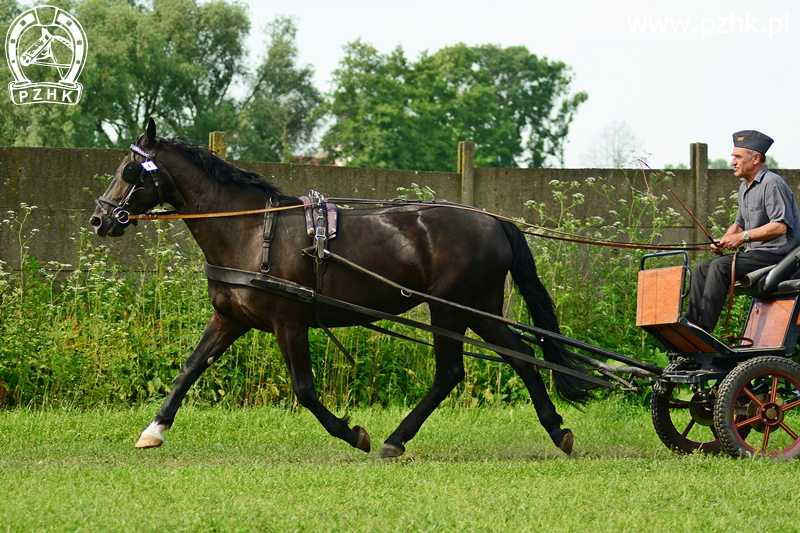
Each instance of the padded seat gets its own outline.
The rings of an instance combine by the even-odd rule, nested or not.
[[[778,264],[759,269],[748,274],[741,280],[735,284],[735,290],[737,294],[743,294],[753,296],[761,296],[780,293],[787,293],[800,291],[800,246],[788,253]]]

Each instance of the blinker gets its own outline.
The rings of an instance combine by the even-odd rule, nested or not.
[[[127,183],[133,185],[137,183],[141,174],[143,170],[142,166],[139,162],[131,161],[124,168],[122,172],[122,179]]]

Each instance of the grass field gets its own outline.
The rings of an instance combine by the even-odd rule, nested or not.
[[[576,435],[575,458],[564,457],[548,440],[530,405],[500,408],[442,409],[435,412],[400,459],[385,461],[376,458],[380,443],[394,429],[405,412],[399,409],[352,411],[353,422],[365,426],[373,437],[373,453],[366,455],[327,435],[308,411],[293,412],[272,407],[233,410],[222,408],[184,408],[162,448],[138,451],[132,447],[142,428],[151,420],[157,406],[107,412],[0,410],[0,472],[3,489],[0,499],[0,531],[615,531],[796,531],[800,528],[797,483],[800,463],[776,463],[701,456],[675,457],[663,447],[652,429],[647,409],[616,397],[590,405],[584,413],[565,406],[561,411]]]

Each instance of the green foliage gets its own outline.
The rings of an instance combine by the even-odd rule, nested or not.
[[[17,237],[21,270],[9,273],[0,263],[0,405],[76,405],[82,407],[137,404],[164,396],[183,361],[194,348],[212,312],[205,287],[202,255],[184,229],[161,225],[141,253],[142,267],[139,273],[125,272],[110,260],[105,246],[95,245],[87,230],[81,229],[74,238],[79,260],[75,266],[59,264],[41,265],[26,251],[37,230],[26,225],[35,206],[22,205],[2,220]],[[569,336],[662,366],[667,364],[663,348],[635,325],[637,271],[644,251],[590,246],[533,236],[530,240],[540,276],[553,298],[563,332]],[[320,330],[311,330],[310,340],[316,387],[328,406],[414,405],[426,394],[434,375],[432,348],[360,328],[345,328],[335,332],[357,362],[353,367]],[[606,215],[579,219],[573,213],[586,199],[577,182],[550,182],[553,202],[527,202],[538,225],[599,239],[644,243],[661,242],[664,229],[677,225],[681,215],[663,204],[666,198],[641,191],[633,178],[624,190],[616,190],[601,178],[586,178],[593,204],[602,205]],[[220,402],[229,405],[296,405],[284,362],[272,335],[253,330],[237,341],[189,392],[189,403],[206,404]],[[472,406],[529,401],[524,385],[508,365],[466,357],[467,378],[444,402],[451,405]],[[504,313],[513,320],[528,321],[527,309],[508,281]],[[712,232],[729,226],[736,195],[723,199],[711,218]],[[398,190],[402,197],[429,200],[436,194],[431,188],[414,184]],[[382,326],[430,344],[430,335],[390,321]],[[748,300],[740,297],[733,308],[731,332],[742,324]],[[428,312],[423,306],[410,312],[409,317],[426,322]]]
[[[294,162],[294,154],[310,141],[319,121],[319,115],[316,111],[322,103],[322,95],[313,85],[313,68],[309,66],[298,67],[299,54],[296,44],[297,27],[294,20],[287,17],[278,17],[265,29],[269,40],[265,57],[250,81],[248,91],[250,95],[243,104],[236,128],[231,133],[229,137],[236,155],[242,159],[269,161]]]
[[[456,168],[451,148],[463,139],[476,142],[476,166],[513,167],[523,164],[534,167],[544,166],[551,159],[562,162],[565,139],[577,107],[588,98],[583,91],[570,96],[571,71],[564,63],[540,59],[521,46],[504,48],[488,45],[470,47],[462,44],[444,48],[430,55],[424,52],[416,63],[407,60],[401,46],[384,56],[370,45],[357,40],[345,46],[345,57],[333,74],[334,86],[329,107],[334,123],[323,137],[322,145],[331,159],[353,166],[451,171]]]
[[[123,147],[141,132],[148,117],[158,118],[160,130],[167,136],[178,136],[205,143],[209,132],[223,130],[231,134],[231,153],[255,159],[285,161],[309,139],[320,118],[315,112],[322,100],[319,93],[311,84],[312,69],[297,67],[296,29],[291,19],[278,17],[269,28],[271,44],[263,61],[251,78],[244,44],[251,28],[245,5],[223,0],[203,2],[196,0],[134,2],[126,0],[80,0],[61,6],[74,14],[86,31],[90,57],[78,81],[85,87],[79,104],[72,106],[47,105],[15,106],[7,99],[0,99],[0,145],[83,147]],[[0,0],[0,21],[9,23],[23,8],[13,0]],[[6,63],[0,63],[0,78],[11,79]],[[232,96],[234,86],[244,88],[244,97]]]
[[[164,397],[184,360],[195,347],[212,312],[205,286],[202,255],[186,232],[171,226],[158,226],[155,238],[141,251],[142,268],[139,273],[125,272],[109,259],[107,247],[94,244],[89,231],[82,227],[73,239],[77,248],[78,265],[41,265],[27,253],[27,245],[38,231],[25,225],[34,206],[22,205],[19,211],[10,211],[4,222],[18,237],[22,271],[9,273],[0,266],[0,405],[33,407],[63,405],[87,407],[139,404]],[[321,330],[312,330],[310,337],[316,386],[328,406],[353,406],[417,403],[427,391],[433,377],[433,361],[430,346],[403,341],[360,328],[338,329],[337,334],[356,360],[356,366],[349,364]],[[218,364],[212,366],[189,392],[189,403],[205,404],[220,402],[232,405],[296,405],[285,364],[272,335],[253,330],[236,342]],[[449,402],[464,404],[492,403],[508,396],[509,369],[480,361],[468,361],[467,368],[479,376],[460,389]],[[409,336],[420,336],[413,329],[395,324],[383,325]],[[418,320],[427,320],[427,310],[418,308],[409,315]],[[502,372],[504,378],[494,381],[494,374]],[[421,340],[431,342],[430,336],[420,335]]]
[[[460,44],[422,55],[416,62],[408,61],[399,47],[385,56],[358,40],[347,45],[328,102],[313,84],[313,67],[299,64],[296,20],[279,15],[266,27],[266,41],[256,67],[250,70],[248,53],[243,46],[252,26],[244,5],[227,0],[187,0],[140,2],[125,0],[66,0],[53,2],[74,14],[86,31],[90,56],[80,77],[84,95],[76,106],[15,106],[7,99],[0,99],[0,145],[80,147],[124,147],[139,134],[148,117],[157,118],[162,134],[205,143],[210,131],[227,131],[230,154],[241,159],[294,162],[316,159],[321,149],[324,160],[357,166],[452,171],[456,166],[451,148],[464,139],[477,143],[476,165],[498,167],[563,165],[564,145],[577,108],[588,98],[585,92],[570,94],[571,69],[563,63],[536,57],[524,47],[472,46]],[[24,8],[15,0],[0,0],[0,21],[9,23]],[[317,128],[323,123],[331,125],[317,148]],[[11,78],[6,63],[1,63],[0,78]]]
[[[113,129],[118,144],[125,145],[138,135],[149,116],[158,117],[166,133],[204,142],[210,131],[232,128],[236,112],[236,102],[227,94],[233,83],[245,73],[246,52],[242,45],[249,32],[250,24],[244,6],[219,0],[201,3],[196,0],[156,1],[151,4],[132,3],[125,0],[82,0],[75,15],[85,27],[93,56],[81,78],[88,98],[80,102],[85,114],[93,118],[95,139],[81,139],[79,146],[108,145],[113,142],[104,132]]]
[[[632,357],[662,365],[667,363],[662,347],[635,324],[637,297],[637,278],[640,261],[646,250],[606,248],[538,237],[530,240],[539,272],[554,301],[563,332],[567,335]],[[593,216],[583,219],[576,217],[573,208],[584,203],[585,195],[577,190],[581,183],[551,180],[553,202],[527,201],[526,206],[533,210],[535,223],[541,226],[605,241],[633,242],[647,244],[661,242],[662,231],[680,221],[680,214],[669,207],[664,207],[665,195],[657,196],[640,190],[635,179],[628,177],[628,189],[618,191],[599,177],[588,177],[585,182],[595,195],[593,202],[608,205],[605,216]]]

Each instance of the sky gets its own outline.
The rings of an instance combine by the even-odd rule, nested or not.
[[[683,164],[689,166],[689,143],[700,142],[708,144],[709,159],[730,158],[732,132],[755,128],[776,140],[769,152],[783,168],[800,168],[800,69],[800,2],[791,1],[682,0],[601,2],[582,0],[541,1],[487,0],[405,0],[397,3],[378,0],[295,0],[288,2],[246,0],[253,25],[247,45],[255,62],[265,51],[264,25],[279,15],[296,17],[300,63],[314,66],[316,87],[325,92],[331,91],[331,74],[343,57],[343,45],[359,38],[385,54],[400,45],[409,59],[417,59],[423,51],[431,52],[462,42],[468,45],[496,44],[504,47],[522,45],[541,58],[564,62],[573,69],[573,91],[586,91],[590,99],[580,107],[570,130],[564,166],[571,168],[585,167],[592,150],[596,150],[614,124],[625,124],[640,142],[641,148],[635,155],[644,155],[651,168]]]

